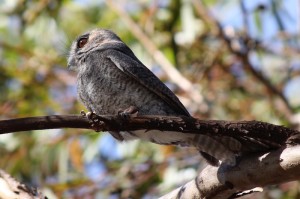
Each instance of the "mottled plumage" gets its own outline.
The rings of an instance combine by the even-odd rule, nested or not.
[[[72,45],[68,62],[69,68],[78,72],[77,80],[78,92],[79,98],[90,111],[100,115],[111,114],[117,114],[119,110],[125,110],[131,106],[138,107],[138,115],[154,115],[191,116],[188,112],[172,91],[171,91],[146,67],[139,61],[131,50],[121,41],[119,37],[109,30],[100,29],[96,29],[79,37]],[[231,137],[225,137],[221,139],[203,135],[182,133],[178,132],[158,131],[151,130],[151,131],[140,130],[129,132],[110,132],[117,140],[128,140],[138,138],[160,144],[173,144],[187,146],[193,145],[199,149],[204,156],[211,164],[216,164],[217,159],[225,162],[229,164],[235,164],[235,153],[238,153],[241,147],[241,143]]]

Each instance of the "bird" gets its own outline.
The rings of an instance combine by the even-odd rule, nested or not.
[[[79,99],[89,111],[98,115],[114,114],[118,114],[120,110],[126,110],[130,107],[135,107],[138,111],[138,115],[147,115],[180,116],[191,117],[191,115],[173,92],[140,61],[129,47],[113,32],[107,29],[97,28],[81,35],[72,43],[69,54],[68,61],[68,68],[77,73],[77,91]],[[108,132],[119,141],[126,141],[135,139],[139,139],[163,145],[175,145],[196,147],[209,164],[216,166],[222,163],[230,165],[235,165],[237,156],[241,148],[241,143],[236,139],[226,136],[225,137],[204,135],[197,133],[186,133],[171,131],[145,130],[112,132]]]

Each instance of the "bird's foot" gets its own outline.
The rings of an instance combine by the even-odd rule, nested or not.
[[[136,117],[138,114],[138,108],[134,106],[130,106],[130,107],[124,110],[119,110],[118,113],[119,116],[125,119],[132,117]]]
[[[86,113],[86,112],[82,110],[81,112],[80,112],[82,116],[87,118],[89,121],[90,124],[91,122],[91,127],[97,132],[99,132],[100,131],[98,127],[98,126],[102,124],[100,120],[101,120],[105,119],[103,118],[95,113],[96,112],[90,112],[90,111]]]
[[[86,112],[82,110],[81,112],[80,112],[82,116],[87,117],[87,119],[92,120],[96,117],[94,116],[98,116],[94,113],[96,112],[90,112],[90,111],[86,113]]]

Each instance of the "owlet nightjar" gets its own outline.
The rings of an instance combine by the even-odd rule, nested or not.
[[[138,59],[127,45],[123,43],[119,37],[111,31],[103,29],[96,29],[80,36],[73,42],[68,60],[68,68],[77,72],[77,86],[79,98],[90,112],[94,112],[99,115],[112,114],[117,114],[119,110],[125,110],[132,106],[137,107],[139,115],[190,116],[186,109],[172,91],[170,90]],[[241,145],[239,141],[229,137],[217,137],[197,134],[165,131],[151,130],[146,132],[146,130],[138,130],[129,132],[110,132],[115,138],[121,141],[125,140],[140,139],[160,144],[168,145],[170,144],[196,147],[209,162],[214,165],[218,164],[219,160],[231,165],[235,165],[235,154],[239,152]]]

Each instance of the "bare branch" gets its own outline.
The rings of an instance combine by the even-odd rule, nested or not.
[[[93,114],[92,120],[88,120],[86,116],[66,115],[58,115],[13,119],[0,121],[0,134],[21,131],[61,128],[76,128],[93,129],[99,131],[128,131],[142,129],[155,129],[163,131],[176,131],[185,133],[204,134],[212,136],[228,136],[236,138],[245,146],[253,139],[266,146],[269,151],[273,149],[280,149],[260,156],[251,153],[251,156],[245,155],[243,160],[236,167],[232,168],[222,165],[218,168],[209,166],[203,170],[196,180],[189,183],[177,190],[162,198],[173,198],[179,195],[194,194],[198,197],[185,197],[188,198],[200,198],[203,196],[210,198],[221,195],[215,198],[224,198],[239,192],[258,186],[263,186],[269,184],[280,183],[296,179],[300,177],[300,158],[296,155],[300,153],[300,146],[289,149],[282,149],[290,144],[299,143],[299,132],[292,129],[263,122],[253,121],[247,121],[233,122],[218,120],[201,120],[190,117],[156,116],[130,116],[126,117],[118,115],[112,115],[98,116]],[[260,175],[264,172],[264,176]]]
[[[249,193],[252,193],[253,188],[258,187],[262,187],[267,185],[278,184],[290,181],[298,180],[300,177],[300,146],[296,146],[289,148],[276,150],[262,155],[260,154],[244,157],[236,167],[229,167],[225,165],[218,167],[208,166],[199,174],[197,178],[191,181],[166,195],[161,197],[160,199],[184,199],[189,198],[200,199],[205,198],[216,199],[235,198],[239,197],[238,193],[244,190],[250,190]],[[255,192],[258,189],[254,189]]]
[[[296,155],[300,153],[300,146],[288,149],[283,149],[287,146],[295,143],[299,143],[299,138],[300,132],[285,127],[257,121],[246,121],[234,122],[218,120],[200,120],[190,117],[156,116],[133,116],[126,117],[118,115],[112,115],[98,116],[94,114],[90,120],[85,116],[67,115],[58,115],[13,119],[0,121],[0,134],[12,132],[60,128],[74,128],[93,129],[99,131],[128,131],[142,129],[154,129],[164,131],[176,131],[184,133],[205,134],[212,136],[228,136],[233,137],[240,141],[246,148],[249,143],[253,144],[251,140],[259,141],[259,145],[267,146],[263,151],[267,149],[269,153],[260,156],[253,153],[249,154],[252,156],[243,155],[243,160],[235,167],[230,167],[223,165],[216,167],[209,166],[203,170],[196,180],[191,182],[162,198],[204,198],[227,198],[235,193],[235,197],[239,196],[236,192],[251,193],[253,191],[245,192],[242,191],[258,186],[261,186],[294,180],[300,177],[300,157]],[[280,149],[276,151],[272,151],[272,149]],[[255,152],[261,151],[257,148]]]
[[[38,189],[31,187],[28,186],[17,181],[4,171],[2,170],[0,170],[0,198],[7,199],[47,199]]]
[[[257,121],[248,121],[234,122],[218,120],[199,120],[191,117],[155,116],[132,116],[110,115],[100,116],[93,114],[88,120],[86,116],[63,115],[59,115],[35,117],[6,120],[0,121],[0,134],[22,131],[63,128],[77,128],[92,129],[98,131],[109,131],[113,132],[128,131],[146,129],[145,133],[149,132],[149,130],[154,130],[180,132],[184,134],[189,133],[195,136],[203,134],[212,137],[215,139],[221,139],[225,137],[229,137],[238,141],[241,146],[237,154],[245,155],[258,152],[264,152],[273,150],[290,145],[294,145],[299,143],[300,132],[285,127]]]
[[[81,116],[77,115],[53,115],[51,116],[46,116],[34,117],[22,118],[6,120],[1,120],[0,123],[0,134],[1,134],[24,131],[37,130],[51,129],[66,128],[73,128],[92,129],[91,125],[86,117]]]
[[[164,131],[174,131],[186,133],[201,134],[206,134],[212,136],[230,136],[235,138],[246,144],[249,143],[249,139],[242,139],[245,138],[249,138],[258,140],[263,144],[270,146],[275,149],[290,143],[294,142],[298,143],[298,139],[299,131],[263,122],[255,121],[243,121],[235,122],[219,120],[200,120],[195,118],[182,116],[181,117],[153,115],[149,116],[124,117],[117,115],[108,115],[98,116],[94,114],[93,119],[89,121],[86,116],[72,115],[58,115],[33,117],[5,120],[0,121],[0,134],[23,131],[48,129],[65,128],[74,128],[91,129],[99,131],[127,131],[143,129],[154,129]]]

